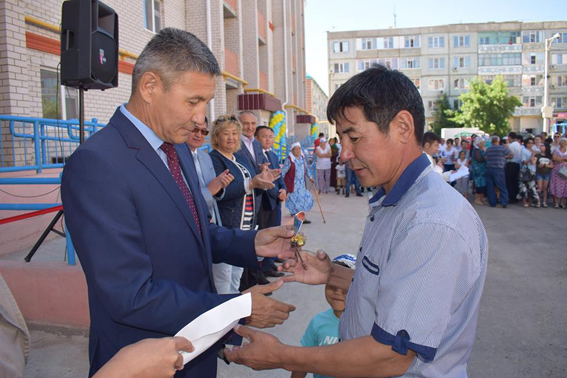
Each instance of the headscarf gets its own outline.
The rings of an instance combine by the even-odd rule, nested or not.
[[[295,156],[292,151],[293,151],[294,148],[299,147],[301,152],[301,157],[303,154],[303,150],[302,152],[301,144],[298,142],[296,142],[292,144],[290,148],[290,152],[289,155],[292,161],[295,163],[297,162],[297,158]]]
[[[478,146],[485,140],[482,137],[478,136],[474,139],[474,147],[476,148],[480,147]]]

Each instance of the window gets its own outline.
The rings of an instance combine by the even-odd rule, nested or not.
[[[440,37],[429,37],[428,42],[428,47],[431,48],[444,48],[444,37],[442,36],[438,36]]]
[[[398,69],[398,58],[387,58],[383,59],[378,59],[378,64],[379,64],[386,67],[390,69]]]
[[[509,54],[483,54],[479,55],[479,66],[499,66],[522,65],[522,53],[511,53]]]
[[[565,96],[553,97],[555,96],[551,97],[551,103],[553,103],[555,104],[555,108],[564,109],[566,109],[567,107],[567,96]]]
[[[567,32],[562,32],[564,33],[557,33],[561,36],[554,42],[557,43],[567,43]],[[555,34],[554,32],[553,34]]]
[[[453,67],[458,68],[466,68],[470,67],[470,57],[466,56],[468,57],[454,57]]]
[[[461,36],[455,36],[453,37],[454,47],[469,47],[470,45],[470,39],[469,35],[465,35]]]
[[[444,79],[430,79],[428,85],[428,89],[431,90],[443,90],[444,88]]]
[[[539,86],[543,85],[543,75],[523,75],[522,84],[524,86]]]
[[[363,38],[359,41],[361,41],[361,50],[367,50],[376,49],[376,38]]]
[[[429,69],[441,69],[445,68],[445,58],[429,58]]]
[[[348,73],[349,71],[349,63],[335,63],[334,66],[334,73]]]
[[[462,105],[462,101],[459,99],[454,99],[453,104],[453,109],[456,110],[460,109]]]
[[[405,48],[420,47],[420,40],[419,36],[405,36],[404,39],[404,46]]]
[[[357,68],[359,72],[363,71],[371,67],[375,64],[378,63],[377,59],[371,59],[369,60],[357,60]]]
[[[433,101],[429,100],[428,103],[428,109],[432,111],[436,111],[438,110],[437,106],[437,102],[435,101]]]
[[[531,54],[530,57],[530,64],[536,64],[536,56],[535,54]]]
[[[342,41],[340,42],[334,42],[333,47],[333,51],[334,53],[347,52],[349,51],[349,42],[347,41]]]
[[[341,85],[342,84],[335,84],[335,91],[339,89]]]
[[[522,79],[521,75],[502,75],[503,80],[507,85],[509,87],[520,87],[522,83]],[[487,76],[482,76],[482,78],[487,84],[491,84],[494,79],[495,79],[496,75],[485,75]]]
[[[43,118],[68,120],[71,119],[78,119],[78,90],[76,89],[64,86],[58,86],[58,81],[57,72],[40,68],[41,93],[42,107],[42,114]],[[63,97],[66,101],[60,101]]]
[[[541,38],[541,31],[525,31],[523,32],[522,33],[522,42],[525,43],[539,43]]]
[[[383,49],[393,49],[394,47],[394,38],[392,37],[386,37],[384,38],[383,39],[383,44],[382,42]]]
[[[401,64],[401,68],[404,69],[404,68],[409,69],[416,68],[420,68],[420,58],[416,57],[409,57],[411,58],[406,58],[402,59]]]
[[[144,0],[145,4],[144,12],[145,16],[145,22],[144,27],[152,32],[157,33],[161,30],[161,5],[160,1],[156,0]]]
[[[419,91],[420,88],[420,78],[415,78],[411,79],[410,77],[410,79],[414,84]]]
[[[557,87],[563,87],[567,86],[567,76],[557,76],[555,83]]]
[[[490,40],[488,36],[484,36],[486,37],[479,37],[479,45],[488,45],[490,44]]]
[[[456,89],[469,89],[469,80],[464,78],[458,78],[460,79],[455,79],[453,82],[453,87]]]
[[[543,64],[544,54],[540,52],[537,52],[533,53],[528,53],[524,54],[523,59],[523,63],[524,65],[528,65]]]
[[[522,100],[523,106],[528,107],[532,107],[541,106],[542,102],[542,96],[523,96]]]
[[[556,54],[552,54],[552,58],[551,61],[552,65],[567,65],[567,53],[554,53]]]

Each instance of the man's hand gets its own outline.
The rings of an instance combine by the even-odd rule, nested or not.
[[[280,189],[278,195],[278,199],[281,201],[285,201],[287,198],[287,191],[284,189]]]
[[[276,257],[283,259],[291,258],[295,255],[291,245],[291,237],[293,237],[294,233],[291,225],[285,226],[273,227],[261,230],[257,234],[255,238],[255,248],[257,256],[268,257]]]
[[[264,332],[253,330],[247,327],[237,325],[234,329],[236,333],[250,341],[241,347],[235,347],[231,350],[227,348],[224,351],[226,359],[231,362],[245,365],[255,370],[263,370],[281,368],[283,363],[280,352],[285,346],[275,337]]]
[[[265,296],[264,294],[275,291],[282,287],[284,282],[281,279],[266,285],[257,285],[243,292],[243,294],[247,293],[251,293],[252,297],[252,315],[246,319],[246,324],[259,328],[270,328],[283,323],[284,321],[288,319],[290,312],[295,310],[294,306],[287,304]]]
[[[278,271],[293,273],[282,278],[286,282],[298,282],[313,285],[324,284],[328,283],[334,267],[328,255],[323,251],[319,250],[317,254],[307,251],[300,251],[302,257],[307,266],[307,270],[305,270],[302,264],[297,262],[293,259],[286,260],[278,269]]]
[[[93,378],[164,378],[173,377],[177,370],[183,370],[183,358],[179,351],[193,352],[194,348],[190,341],[182,337],[168,337],[157,339],[145,339],[122,349],[105,365],[97,372]]]
[[[221,190],[225,188],[234,180],[234,176],[230,174],[228,169],[227,169],[212,180],[211,180],[207,186],[207,188],[212,195],[218,194]]]

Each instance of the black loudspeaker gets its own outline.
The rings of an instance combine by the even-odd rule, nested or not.
[[[61,53],[61,84],[71,87],[89,89],[106,89],[118,86],[118,16],[112,8],[97,0],[68,0],[62,4]]]

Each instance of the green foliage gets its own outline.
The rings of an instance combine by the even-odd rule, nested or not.
[[[476,127],[485,132],[491,134],[504,135],[508,133],[510,129],[509,120],[513,113],[516,107],[523,105],[517,97],[508,95],[508,90],[507,85],[503,80],[501,76],[497,76],[490,85],[485,83],[483,80],[477,77],[470,81],[470,91],[459,96],[462,103],[460,112],[449,112],[451,120],[469,127]]]
[[[439,96],[435,102],[435,112],[434,110],[435,120],[431,123],[432,131],[438,135],[441,135],[441,129],[446,128],[452,128],[460,127],[462,126],[450,118],[452,114],[448,96],[445,94]]]

